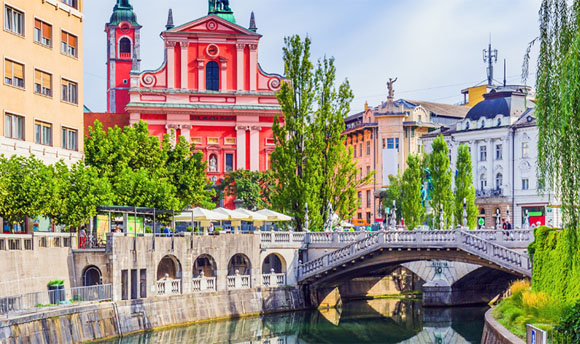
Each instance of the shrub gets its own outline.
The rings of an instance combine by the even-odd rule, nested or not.
[[[554,327],[554,338],[557,343],[580,343],[580,302],[575,305],[575,306],[568,308],[562,317],[560,322]]]

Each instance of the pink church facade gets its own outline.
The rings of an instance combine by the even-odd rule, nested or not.
[[[281,76],[264,72],[258,62],[259,43],[261,35],[257,34],[253,17],[249,29],[236,24],[232,12],[213,12],[204,17],[179,26],[173,26],[173,20],[170,12],[166,31],[161,33],[165,49],[165,60],[156,71],[140,71],[139,34],[140,28],[132,7],[127,0],[119,0],[107,29],[109,49],[108,65],[108,113],[127,113],[129,125],[142,120],[148,122],[150,134],[161,137],[167,133],[174,133],[178,136],[182,136],[202,152],[208,163],[208,179],[217,184],[228,172],[240,169],[259,171],[269,169],[269,158],[275,147],[272,135],[272,127],[275,116],[282,114],[276,96],[282,81]]]

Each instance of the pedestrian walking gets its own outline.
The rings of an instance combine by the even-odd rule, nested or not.
[[[83,249],[86,248],[86,239],[87,235],[86,233],[85,226],[82,226],[79,233],[79,248]]]

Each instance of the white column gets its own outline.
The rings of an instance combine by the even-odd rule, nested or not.
[[[205,60],[202,58],[198,58],[197,60],[198,66],[197,64],[198,74],[198,90],[202,91],[205,90]]]
[[[181,127],[181,136],[185,136],[183,137],[188,141],[186,142],[191,142],[191,128],[193,128],[189,125],[184,125],[182,126]]]
[[[237,133],[236,146],[237,144],[237,158],[236,156],[237,164],[236,162],[237,169],[246,169],[246,135],[247,127],[236,127]]]
[[[188,78],[189,72],[188,68],[189,60],[189,56],[188,52],[189,42],[180,42],[181,52],[181,88],[184,89],[188,89],[189,87],[189,82]]]
[[[237,55],[236,59],[237,69],[237,78],[236,82],[237,86],[236,86],[238,91],[243,91],[244,89],[244,52],[245,44],[236,44]]]
[[[258,45],[256,44],[251,44],[249,45],[250,51],[250,63],[249,70],[250,76],[249,74],[250,86],[250,91],[256,91],[257,89],[257,74],[258,54],[258,50],[257,52]]]
[[[259,127],[252,127],[250,133],[250,171],[259,171],[259,139],[261,128]]]
[[[166,53],[167,57],[166,58],[167,84],[168,88],[175,88],[175,49],[176,42],[166,41]]]
[[[221,84],[220,89],[222,91],[227,91],[228,89],[227,69],[227,64],[228,60],[224,58],[220,58],[220,80]]]

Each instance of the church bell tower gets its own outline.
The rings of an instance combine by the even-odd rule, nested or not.
[[[141,26],[137,23],[137,18],[132,6],[128,0],[117,0],[113,13],[109,21],[106,25],[105,31],[107,35],[107,112],[112,113],[125,113],[125,107],[129,102],[130,74],[133,69],[140,70],[140,32]]]

